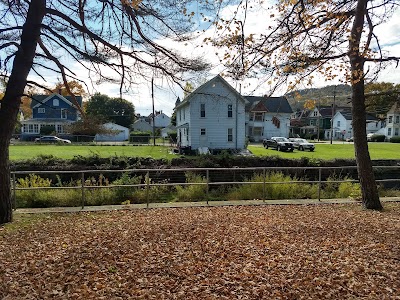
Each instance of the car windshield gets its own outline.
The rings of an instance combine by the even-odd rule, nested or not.
[[[276,138],[274,139],[278,142],[288,142],[289,140],[285,138]]]
[[[297,139],[297,142],[302,143],[307,143],[307,140],[303,139]]]

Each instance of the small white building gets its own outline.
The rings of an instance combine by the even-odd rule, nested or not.
[[[164,128],[171,124],[171,118],[161,111],[157,111],[155,114],[154,120],[155,128]],[[149,118],[151,127],[153,125],[153,121],[152,114],[150,114],[148,118]]]
[[[137,120],[131,125],[132,131],[136,131],[145,132],[150,131],[150,133],[153,129],[151,125],[143,118],[140,118]]]
[[[125,141],[129,140],[129,128],[113,123],[107,123],[103,125],[105,128],[114,132],[113,134],[96,134],[94,141],[98,142],[102,141],[113,142],[118,142]]]
[[[338,140],[345,139],[353,137],[352,119],[352,115],[350,109],[345,111],[339,111],[334,115],[333,120],[333,139]],[[370,114],[366,114],[366,130],[367,134],[371,133],[374,134],[378,133],[384,126],[384,123],[376,117]]]
[[[190,146],[193,150],[201,148],[218,149],[244,149],[245,145],[245,107],[247,100],[243,97],[230,85],[220,76],[218,75],[207,82],[188,95],[182,102],[178,98],[175,109],[177,122],[177,132],[178,146],[183,147]]]
[[[386,137],[390,140],[390,138],[400,136],[400,102],[395,102],[387,114],[386,123],[385,133]]]
[[[245,96],[245,98],[248,102],[246,109],[246,133],[250,140],[257,141],[261,141],[266,138],[270,138],[274,136],[289,137],[290,124],[290,120],[293,113],[292,109],[288,101],[285,97],[267,97]]]

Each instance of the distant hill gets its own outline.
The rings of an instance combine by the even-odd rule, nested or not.
[[[303,109],[305,101],[310,100],[315,100],[318,106],[318,100],[321,106],[325,106],[333,104],[334,93],[336,93],[335,100],[336,104],[340,106],[349,107],[351,106],[350,102],[351,92],[351,86],[342,84],[343,85],[333,85],[327,86],[320,88],[313,88],[297,90],[286,94],[288,100],[294,111],[298,109]]]

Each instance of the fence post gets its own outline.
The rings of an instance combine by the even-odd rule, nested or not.
[[[16,176],[14,172],[13,174],[13,208],[15,212],[16,209]]]
[[[206,201],[208,206],[209,202],[209,171],[207,168],[206,173],[206,178],[207,182],[205,183],[207,183],[206,188]]]
[[[322,169],[320,166],[319,171],[319,175],[318,190],[318,201],[321,201],[321,189],[322,185],[321,181],[322,175]]]
[[[266,196],[266,170],[264,167],[263,172],[263,202],[265,202]]]
[[[146,179],[145,177],[146,183],[146,208],[149,208],[149,193],[150,183],[149,170],[146,174]]]
[[[82,209],[84,208],[85,204],[85,198],[84,191],[85,183],[85,179],[84,172],[82,172],[81,175],[81,194],[82,200],[81,198],[82,202],[81,204]]]

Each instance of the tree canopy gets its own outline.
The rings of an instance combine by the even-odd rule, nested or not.
[[[363,206],[372,209],[382,209],[373,172],[366,136],[365,83],[375,79],[382,68],[392,61],[399,62],[400,57],[387,55],[381,48],[379,37],[376,33],[376,27],[388,20],[399,6],[398,1],[392,0],[308,0],[278,0],[276,6],[269,8],[262,7],[268,20],[265,30],[260,33],[245,32],[247,10],[258,5],[258,1],[244,1],[237,10],[245,11],[230,20],[221,20],[218,27],[220,34],[214,44],[225,48],[224,62],[233,78],[240,79],[246,76],[255,76],[270,86],[272,91],[285,83],[290,91],[298,84],[305,81],[311,85],[316,77],[322,77],[329,81],[338,78],[344,83],[349,83],[352,88],[352,121],[357,165],[362,191]]]
[[[134,105],[130,102],[124,99],[118,98],[110,98],[109,96],[98,93],[91,97],[85,106],[86,114],[92,117],[96,117],[101,120],[106,121],[110,121],[125,127],[130,128],[130,125],[134,122],[135,118],[135,110]]]
[[[0,1],[0,75],[7,83],[0,109],[0,224],[11,221],[12,217],[8,152],[10,139],[17,121],[21,97],[26,93],[26,86],[45,88],[46,77],[59,78],[69,94],[74,95],[66,82],[79,79],[82,74],[87,74],[93,86],[105,82],[119,83],[120,95],[141,79],[151,77],[155,68],[160,76],[167,77],[176,83],[188,72],[204,70],[208,65],[203,59],[196,57],[185,57],[178,50],[174,50],[159,41],[165,40],[172,41],[186,41],[191,38],[191,30],[194,24],[187,18],[193,14],[188,8],[195,3],[201,10],[218,11],[226,2],[206,2],[190,0],[177,1],[173,0],[54,0],[50,1],[42,0]],[[75,98],[74,103],[81,110]]]

